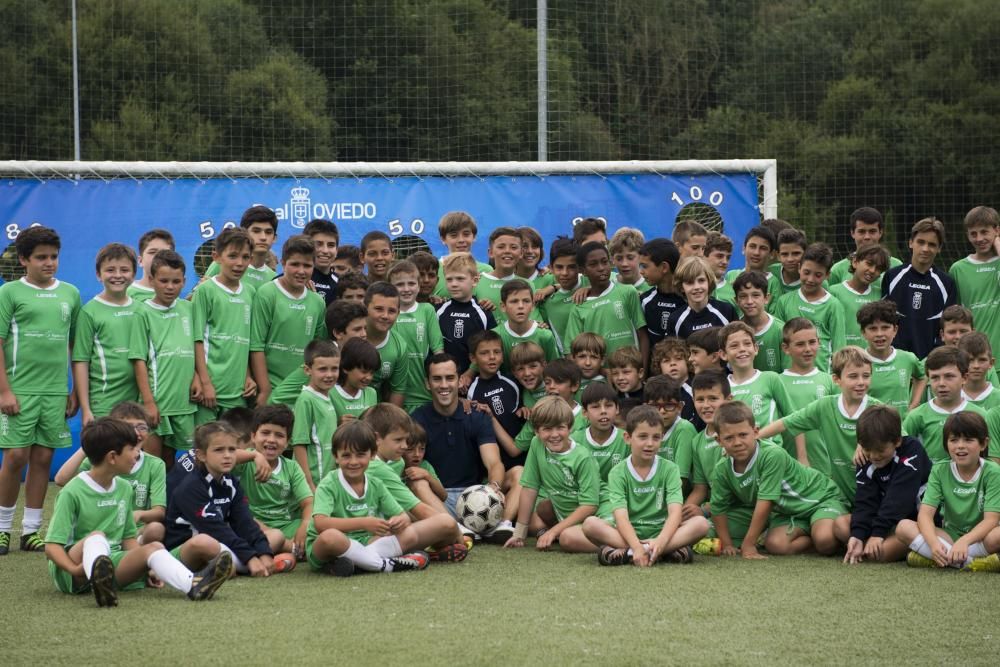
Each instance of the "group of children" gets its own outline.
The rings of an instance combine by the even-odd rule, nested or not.
[[[973,252],[945,273],[932,265],[944,241],[944,225],[929,217],[912,226],[905,265],[880,245],[884,221],[874,208],[857,209],[849,222],[856,250],[835,265],[831,250],[778,219],[749,230],[743,242],[744,268],[729,270],[734,241],[691,222],[677,223],[669,240],[622,227],[608,240],[604,221],[588,217],[551,243],[545,269],[542,238],[531,228],[498,227],[489,234],[488,265],[470,254],[479,229],[467,212],[445,214],[438,229],[448,254],[439,260],[425,251],[394,262],[392,240],[380,231],[366,233],[358,248],[340,247],[336,225],[316,219],[281,245],[281,274],[268,264],[279,224],[272,210],[256,205],[215,239],[212,266],[185,299],[186,265],[167,230],[150,230],[134,250],[114,242],[99,251],[95,269],[104,290],[82,308],[77,289],[55,278],[61,241],[51,228],[29,227],[14,242],[25,277],[0,287],[0,448],[0,555],[8,553],[21,473],[28,466],[20,549],[47,552],[56,587],[67,592],[92,589],[100,605],[114,604],[121,586],[166,583],[196,599],[208,599],[234,570],[260,577],[287,570],[300,560],[331,574],[422,569],[431,561],[461,562],[478,536],[455,519],[447,490],[423,455],[436,447],[408,413],[432,400],[425,362],[443,352],[457,367],[463,409],[488,415],[503,462],[504,519],[488,540],[519,548],[530,534],[538,548],[595,553],[601,565],[688,562],[697,554],[846,553],[845,561],[907,559],[910,564],[1000,570],[1000,450],[1000,396],[993,349],[1000,341],[998,212],[978,206],[964,220]],[[80,409],[83,417],[82,447],[55,476],[62,489],[48,533],[39,532],[53,449],[71,445],[66,418]]]

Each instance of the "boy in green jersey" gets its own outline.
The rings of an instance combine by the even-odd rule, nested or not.
[[[708,534],[709,525],[704,516],[683,517],[681,481],[676,465],[656,455],[664,434],[659,412],[651,406],[637,406],[627,416],[625,439],[630,449],[630,456],[610,470],[607,487],[607,505],[612,513],[612,517],[595,516],[585,519],[583,530],[589,540],[599,546],[598,561],[601,565],[624,565],[651,566],[659,560],[675,563],[690,563],[693,558],[692,546]]]
[[[92,468],[73,478],[59,494],[44,547],[49,563],[49,573],[57,589],[64,593],[77,594],[92,590],[99,607],[118,606],[118,588],[142,588],[147,574],[151,573],[162,582],[184,593],[192,600],[209,600],[232,573],[232,560],[229,552],[221,551],[219,543],[208,535],[197,535],[169,553],[158,540],[140,546],[136,539],[137,532],[132,513],[127,510],[134,503],[132,486],[120,478],[136,466],[140,453],[133,428],[125,422],[104,416],[86,425],[81,434],[82,446]],[[202,567],[194,573],[188,567]]]
[[[246,231],[252,241],[252,255],[249,264],[241,276],[241,282],[257,290],[274,280],[277,272],[268,265],[267,261],[277,237],[278,219],[273,210],[264,205],[255,205],[246,210],[241,217],[240,228]],[[221,267],[213,257],[213,261],[205,271],[204,280],[219,275]],[[284,265],[284,256],[281,261]]]
[[[692,444],[697,432],[693,424],[681,416],[686,394],[681,382],[663,375],[650,377],[643,390],[643,402],[657,409],[662,419],[663,435],[658,455],[676,464],[681,474],[684,493],[690,492],[690,474],[693,463],[693,455]]]
[[[712,269],[716,279],[716,284],[713,294],[713,298],[736,306],[736,296],[733,286],[726,278],[727,273],[732,253],[733,245],[732,240],[723,234],[713,231],[708,235],[704,251],[705,257]]]
[[[374,230],[364,234],[360,243],[360,252],[367,271],[366,276],[371,283],[382,281],[388,281],[388,272],[394,259],[394,251],[390,237],[382,231]]]
[[[858,250],[851,259],[851,273],[848,279],[840,283],[832,284],[828,291],[842,304],[845,315],[845,339],[847,344],[865,347],[857,317],[858,311],[864,306],[881,298],[881,286],[880,277],[888,267],[889,253],[885,248],[879,245],[873,245]]]
[[[194,318],[195,366],[202,388],[202,398],[195,420],[198,425],[218,419],[221,413],[231,408],[245,405],[245,400],[257,390],[249,371],[249,354],[251,331],[251,319],[254,288],[243,284],[241,280],[249,265],[253,243],[249,235],[243,229],[225,229],[216,237],[212,260],[219,266],[219,273],[201,283],[195,291],[192,301]]]
[[[498,325],[493,331],[500,335],[503,346],[503,364],[500,371],[508,375],[511,370],[509,358],[512,348],[517,344],[524,342],[533,342],[543,349],[546,361],[551,361],[560,357],[554,335],[550,330],[540,326],[538,322],[530,318],[533,306],[531,285],[520,279],[516,278],[504,284],[500,291],[499,301],[501,310],[505,317],[502,321],[498,318]]]
[[[555,337],[557,348],[561,354],[565,354],[571,342],[563,338],[571,315],[576,305],[574,298],[576,293],[589,285],[587,279],[580,275],[576,258],[577,246],[571,238],[559,237],[552,242],[550,249],[549,264],[550,270],[555,279],[555,284],[536,291],[536,299],[541,299],[540,312]]]
[[[421,501],[433,506],[435,499],[443,504],[447,498],[447,492],[440,480],[435,469],[425,458],[427,439],[426,430],[418,423],[411,419],[409,435],[402,456],[404,462],[403,479],[414,493]]]
[[[610,256],[606,247],[600,243],[590,242],[577,250],[577,262],[591,284],[585,301],[574,308],[563,338],[564,342],[571,341],[584,331],[599,332],[605,339],[608,353],[629,345],[639,347],[645,365],[648,361],[649,355],[645,316],[636,291],[628,286],[616,284],[610,281]]]
[[[601,335],[587,331],[579,334],[571,341],[569,358],[581,369],[581,393],[591,382],[602,382],[607,381],[602,372],[605,365],[606,349],[606,344],[604,339]],[[632,349],[636,349],[632,346],[626,346]]]
[[[556,542],[563,551],[583,553],[593,552],[597,549],[582,532],[580,524],[597,510],[600,498],[600,476],[598,465],[589,448],[579,445],[569,437],[574,419],[573,411],[565,401],[557,396],[546,396],[532,410],[531,421],[537,436],[529,450],[520,480],[521,488],[517,521],[513,536],[504,544],[505,548],[516,548],[524,546],[530,518],[533,535],[544,529],[536,542],[536,549],[547,550]],[[544,498],[535,507],[537,498],[543,494]]]
[[[251,442],[253,449],[265,458],[271,469],[271,475],[264,481],[258,481],[256,464],[253,460],[235,465],[233,470],[248,501],[250,511],[268,540],[274,554],[293,553],[299,561],[303,559],[308,519],[312,513],[312,493],[301,466],[295,459],[282,456],[288,444],[290,435],[293,431],[294,413],[285,405],[270,405],[257,408],[254,412],[251,430]]]
[[[671,239],[678,249],[681,260],[687,257],[704,257],[704,247],[707,241],[708,231],[704,226],[695,221],[687,220],[675,224],[671,234]]]
[[[775,280],[772,300],[772,304],[776,304],[777,300],[786,294],[797,290],[801,285],[799,271],[804,253],[808,244],[804,233],[796,229],[785,229],[777,234],[777,255],[780,263],[770,269],[771,273]]]
[[[907,559],[908,565],[926,567],[949,567],[979,571],[1000,571],[1000,526],[1000,465],[984,459],[989,438],[986,423],[980,415],[969,412],[958,412],[947,417],[942,430],[943,446],[950,458],[933,466],[921,503],[916,522],[907,519],[899,522],[895,531],[899,539],[910,545],[911,553]],[[935,516],[939,511],[942,518],[942,527],[935,527]]]
[[[972,311],[964,306],[956,304],[945,308],[941,315],[939,328],[942,345],[957,345],[959,339],[964,335],[974,330],[974,321]]]
[[[701,372],[725,370],[726,364],[721,358],[722,353],[718,333],[721,329],[721,325],[692,332],[686,340],[680,341],[686,348],[687,352],[686,365],[682,365],[685,373],[689,366],[694,377]],[[663,368],[661,360],[661,373],[672,375]],[[681,366],[677,367],[679,374]]]
[[[325,303],[322,297],[307,288],[313,269],[314,245],[308,237],[298,235],[287,239],[282,248],[283,275],[257,289],[254,297],[251,323],[250,350],[250,366],[253,379],[257,385],[257,406],[266,405],[273,389],[300,365],[305,345],[315,338],[326,338],[325,317]]]
[[[400,362],[401,381],[394,389],[393,402],[410,411],[430,401],[430,394],[426,387],[423,364],[428,355],[442,351],[444,343],[436,311],[429,303],[417,303],[419,285],[419,272],[414,264],[406,259],[395,263],[388,272],[389,281],[399,292],[399,314],[393,328],[403,345],[404,355]]]
[[[974,252],[952,264],[949,271],[958,291],[957,301],[971,310],[978,330],[988,335],[992,348],[1000,345],[1000,265],[999,245],[1000,217],[994,208],[979,205],[967,213],[964,220],[967,238]]]
[[[750,407],[740,401],[732,401],[719,407],[713,419],[719,441],[727,456],[717,464],[713,472],[712,493],[713,521],[720,540],[722,556],[741,554],[744,559],[763,559],[757,548],[758,538],[764,534],[764,545],[769,553],[777,555],[799,554],[814,549],[822,555],[832,555],[848,541],[850,532],[850,515],[836,486],[826,475],[800,464],[781,447],[768,447],[757,442],[758,430]],[[738,552],[728,530],[728,515],[732,508],[753,509],[751,521]]]
[[[294,406],[295,423],[291,438],[293,457],[301,467],[310,490],[314,491],[321,480],[333,468],[332,437],[338,425],[338,415],[329,395],[339,376],[340,352],[335,343],[325,340],[315,339],[306,346],[304,356],[304,369],[309,382],[302,387]]]
[[[969,401],[963,394],[962,389],[968,375],[968,356],[957,347],[950,345],[945,345],[934,349],[928,356],[925,363],[929,386],[935,397],[908,413],[903,422],[904,432],[921,440],[930,459],[935,464],[947,461],[948,457],[941,434],[944,423],[948,416],[963,411],[970,411],[980,414],[985,418],[986,412]]]
[[[98,416],[106,416],[119,402],[135,400],[139,395],[134,372],[128,358],[128,345],[137,304],[126,292],[136,272],[137,262],[134,250],[118,243],[112,243],[102,248],[96,257],[97,275],[104,289],[82,308],[78,317],[74,340],[72,360],[74,386],[81,411],[82,421],[85,425]]]
[[[128,357],[132,362],[136,379],[143,405],[155,430],[143,445],[150,454],[163,458],[169,468],[173,464],[175,452],[190,449],[193,443],[194,414],[202,397],[200,381],[195,372],[195,356],[192,303],[179,297],[185,282],[185,262],[175,251],[163,250],[151,262],[151,276],[154,288],[154,297],[140,304],[130,337]]]
[[[602,504],[606,499],[606,484],[608,475],[611,469],[628,456],[628,447],[623,438],[623,432],[614,425],[619,412],[619,403],[615,390],[604,382],[595,382],[582,392],[581,403],[590,426],[570,434],[573,440],[590,450],[592,456],[597,463],[601,481],[600,498]],[[599,506],[598,515],[602,516]]]
[[[434,295],[438,280],[438,273],[440,266],[439,259],[427,251],[417,251],[408,258],[418,270],[418,294],[417,301],[423,303],[430,303],[436,307],[442,303],[443,299]]]
[[[500,292],[505,283],[516,278],[516,268],[522,257],[521,236],[514,227],[498,227],[490,233],[488,254],[494,265],[491,270],[482,273],[474,291],[474,296],[479,304],[488,310],[493,309],[494,315],[498,324],[504,322],[507,316],[498,309],[502,301]]]
[[[129,483],[133,490],[132,515],[138,531],[137,538],[143,545],[163,539],[167,500],[166,487],[166,469],[162,459],[149,455],[142,451],[142,445],[149,432],[148,418],[142,406],[132,401],[125,401],[115,406],[108,416],[125,422],[133,428],[138,449],[138,462],[125,474],[119,478]],[[64,487],[79,473],[90,470],[92,466],[82,446],[63,464],[54,477],[57,486]]]
[[[989,339],[982,331],[973,331],[962,336],[959,340],[957,347],[967,354],[969,365],[969,369],[963,389],[963,395],[973,404],[987,412],[996,407],[1000,406],[1000,392],[987,379],[990,371],[994,369],[995,361]]]
[[[723,354],[732,371],[728,378],[730,388],[733,398],[749,405],[759,426],[766,425],[792,412],[791,403],[777,373],[769,371],[761,371],[754,368],[754,360],[758,353],[757,345],[751,328],[745,323],[738,321],[724,326],[719,333]],[[796,443],[797,456],[802,462],[806,459],[804,438],[797,438]]]
[[[509,362],[511,366],[513,375],[521,389],[521,398],[522,406],[517,412],[524,420],[529,417],[531,408],[536,404],[539,399],[546,395],[546,391],[543,381],[543,371],[546,363],[545,354],[541,347],[532,342],[526,342],[515,345],[511,350]]]
[[[884,228],[883,216],[878,210],[868,207],[862,207],[851,213],[849,232],[855,244],[855,250],[860,250],[865,247],[880,244],[883,236]],[[832,285],[838,284],[849,278],[852,271],[851,262],[853,253],[834,264],[831,270],[828,283]],[[894,268],[903,264],[898,258],[889,256],[889,268]]]
[[[705,503],[709,500],[711,488],[711,473],[723,454],[717,440],[713,420],[718,407],[732,399],[726,375],[719,371],[705,371],[695,376],[692,382],[692,391],[695,409],[698,416],[706,424],[705,429],[697,433],[691,444],[692,464],[689,471],[679,470],[683,480],[686,473],[690,481],[691,489],[684,502],[683,510],[685,519],[695,516],[707,516]],[[737,525],[730,516],[730,532],[736,544],[741,540],[750,519],[750,513],[746,512],[742,522]],[[718,553],[718,542],[714,549],[710,549],[707,553]]]
[[[625,285],[631,285],[640,295],[651,288],[639,271],[639,265],[640,251],[645,243],[645,239],[641,231],[627,227],[622,227],[617,230],[609,242],[608,247],[616,273],[614,277],[615,282]]]
[[[805,318],[793,318],[783,327],[784,351],[791,364],[779,377],[786,390],[793,412],[803,409],[815,401],[839,391],[829,374],[820,372],[815,366],[815,360],[819,345],[817,333],[813,324]],[[799,436],[784,435],[783,443],[786,451],[806,466],[816,468],[825,474],[830,475],[830,459],[823,436],[818,430],[810,430]],[[796,443],[803,434],[805,438],[806,458],[800,458]]]
[[[847,346],[835,352],[832,363],[834,383],[840,388],[840,395],[829,395],[816,400],[791,414],[760,429],[759,438],[764,439],[786,432],[794,436],[810,431],[817,431],[824,441],[829,460],[830,475],[849,507],[853,504],[856,486],[855,477],[856,465],[860,460],[856,437],[856,421],[868,406],[881,403],[867,395],[871,380],[871,361],[864,351],[854,346]]]
[[[766,276],[768,281],[768,293],[774,294],[776,287],[776,280],[769,270],[769,265],[772,254],[777,251],[777,243],[775,233],[765,226],[755,226],[749,230],[745,236],[743,248],[743,253],[745,264],[744,268],[732,269],[726,274],[726,278],[729,283],[733,283],[737,277],[743,273],[754,271],[758,272]]]
[[[334,289],[334,297],[335,301],[344,301],[351,302],[363,305],[366,291],[370,285],[368,280],[363,274],[353,271],[339,277],[336,287]],[[344,247],[350,246],[343,246],[338,252]]]
[[[607,357],[608,379],[613,387],[617,390],[619,399],[633,399],[642,397],[643,385],[643,380],[645,376],[645,370],[642,365],[643,362],[639,350],[631,345],[619,349]]]
[[[13,519],[23,468],[28,465],[20,546],[24,551],[42,551],[45,545],[38,534],[42,523],[42,511],[54,449],[70,446],[71,440],[66,418],[77,411],[76,394],[67,392],[67,376],[80,302],[77,288],[54,277],[59,265],[60,239],[53,229],[37,226],[21,231],[15,242],[18,259],[26,274],[19,280],[6,283],[0,288],[0,363],[5,371],[0,376],[0,447],[4,451],[0,470],[0,556],[9,551]]]
[[[360,419],[344,425],[336,431],[332,442],[338,468],[325,476],[316,491],[312,517],[308,528],[306,546],[307,559],[312,569],[339,576],[351,576],[356,569],[372,572],[397,572],[426,569],[430,559],[426,551],[413,551],[429,544],[443,550],[452,544],[457,523],[450,515],[438,513],[424,520],[412,522],[380,480],[369,475],[366,470],[377,451],[376,436],[370,425]]]
[[[545,365],[542,372],[542,380],[546,396],[557,396],[563,399],[570,407],[573,415],[573,421],[571,432],[581,430],[589,425],[582,407],[575,398],[579,391],[581,376],[578,366],[568,359],[557,359]],[[516,447],[523,452],[528,451],[530,445],[536,435],[530,416],[514,440]]]
[[[380,360],[378,352],[372,344],[361,338],[352,338],[341,347],[340,366],[338,381],[330,392],[330,399],[336,409],[339,425],[351,420],[360,418],[365,411],[378,403],[377,393],[371,385],[374,374],[380,367]]]
[[[538,267],[542,260],[544,251],[542,237],[534,228],[523,226],[516,229],[521,237],[522,257],[515,271],[515,275],[524,280],[531,286],[534,293],[534,299],[537,304],[544,297],[538,294],[538,290],[556,284],[551,272],[541,272]]]
[[[845,343],[845,314],[841,303],[823,288],[823,284],[827,277],[832,260],[832,253],[827,245],[820,243],[814,243],[808,247],[802,258],[799,270],[801,286],[798,290],[788,293],[777,299],[771,313],[785,322],[794,317],[804,317],[812,321],[816,326],[820,342],[820,348],[816,364],[821,371],[828,372],[830,368],[830,358],[833,352],[843,347]]]
[[[896,408],[902,417],[921,404],[926,384],[924,368],[920,360],[911,352],[894,348],[892,344],[898,330],[899,317],[894,302],[879,300],[863,306],[858,312],[856,318],[867,346],[866,352],[872,361],[872,379],[869,393],[875,399]]]
[[[152,298],[154,293],[151,278],[151,264],[153,259],[160,250],[176,250],[173,235],[167,230],[158,228],[147,231],[140,236],[138,243],[138,261],[143,271],[142,277],[130,284],[126,291],[128,296],[138,303]]]
[[[444,214],[439,221],[438,228],[440,239],[447,249],[449,254],[460,253],[471,253],[478,231],[476,223],[470,214],[464,211],[454,211]],[[434,292],[435,296],[445,299],[449,297],[442,264],[438,271],[438,281]],[[493,267],[486,263],[477,262],[479,273],[486,273],[491,271]]]
[[[736,277],[732,283],[736,298],[736,305],[743,314],[741,321],[747,324],[753,331],[758,347],[758,353],[754,361],[754,367],[758,370],[779,373],[789,364],[783,352],[782,345],[782,329],[785,323],[769,314],[766,309],[771,297],[768,292],[768,281],[765,274],[754,271],[747,271]]]

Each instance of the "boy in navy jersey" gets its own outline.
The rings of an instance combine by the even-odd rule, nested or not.
[[[472,296],[480,275],[475,260],[471,254],[466,252],[458,252],[447,256],[441,262],[444,283],[449,298],[436,310],[444,342],[444,351],[458,359],[460,374],[466,372],[470,364],[469,358],[470,354],[469,341],[476,333],[497,327],[493,313],[485,311]]]
[[[639,268],[644,280],[652,287],[641,296],[641,302],[646,320],[650,349],[667,336],[666,329],[669,314],[685,305],[683,298],[674,291],[674,272],[679,261],[679,251],[671,240],[664,238],[657,238],[649,241],[640,249]]]

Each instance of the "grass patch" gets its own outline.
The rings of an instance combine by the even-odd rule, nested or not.
[[[905,565],[847,567],[834,558],[789,557],[757,562],[700,557],[688,567],[663,565],[648,569],[598,567],[595,557],[478,545],[464,564],[431,566],[426,572],[335,579],[315,574],[301,564],[294,572],[264,580],[240,578],[228,582],[211,602],[197,604],[170,590],[123,593],[118,609],[97,610],[91,596],[66,596],[53,590],[42,554],[14,552],[0,559],[0,589],[2,593],[0,651],[6,664],[123,663],[138,659],[151,664],[308,664],[330,660],[352,664],[439,664],[443,661],[495,664],[804,664],[939,663],[996,664],[999,646],[997,574],[908,569]]]

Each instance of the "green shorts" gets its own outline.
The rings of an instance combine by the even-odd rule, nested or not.
[[[727,512],[726,516],[728,520],[728,527],[734,547],[740,547],[744,537],[749,528],[752,517],[753,510],[750,508],[735,508]],[[713,522],[707,536],[711,538],[718,538]]]
[[[215,408],[208,408],[199,404],[194,415],[194,424],[196,427],[214,421],[221,419],[221,415],[228,410],[237,407],[243,408],[248,406],[245,399],[240,398],[235,400],[228,400],[224,402],[218,402]]]
[[[71,435],[65,416],[67,396],[63,395],[19,395],[20,412],[16,415],[0,414],[0,448],[21,448],[38,444],[49,448],[63,448],[72,445]]]
[[[770,519],[770,528],[783,527],[790,533],[797,528],[808,534],[814,524],[818,521],[828,519],[832,520],[850,513],[839,499],[822,500],[812,512],[793,516],[782,514],[778,512],[772,512]]]
[[[270,521],[261,521],[269,528],[277,529],[281,531],[285,538],[291,540],[302,524],[301,518],[287,521],[278,521],[274,520]]]
[[[48,565],[50,575],[57,590],[69,594],[81,594],[90,591],[90,584],[87,580],[77,581],[67,572],[58,568],[51,560]],[[112,551],[109,555],[116,570],[128,551],[122,550]],[[136,590],[145,588],[145,576],[140,578],[124,587],[118,587],[122,590]]]
[[[195,413],[181,415],[161,416],[159,425],[153,432],[160,437],[164,446],[172,448],[177,452],[185,451],[193,448],[193,436],[195,428]]]

